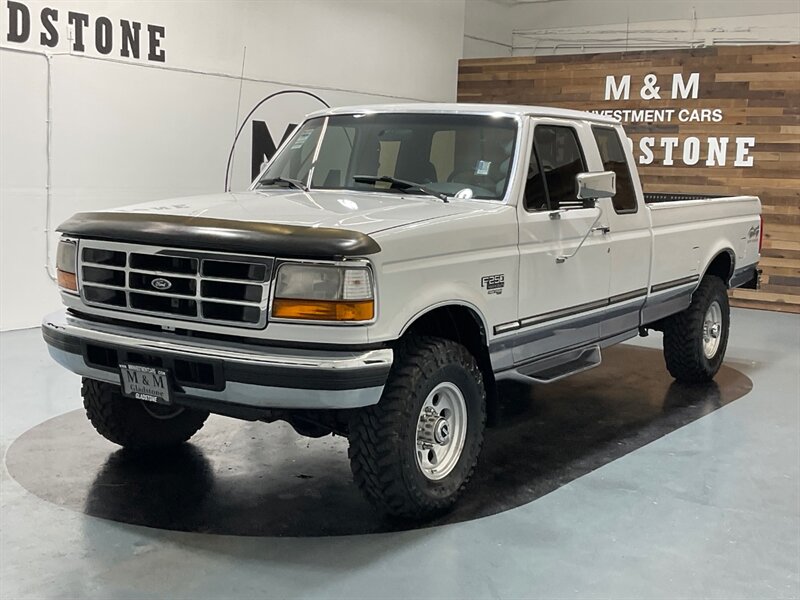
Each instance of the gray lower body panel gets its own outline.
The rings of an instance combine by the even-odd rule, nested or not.
[[[642,325],[646,325],[682,311],[690,305],[691,301],[692,295],[698,284],[694,281],[674,288],[667,289],[653,293],[648,297],[641,312],[641,321]]]
[[[697,286],[697,278],[677,282],[671,287],[654,288],[648,296],[647,289],[638,290],[609,299],[607,305],[575,314],[568,314],[569,310],[562,311],[568,315],[537,323],[537,318],[522,319],[517,330],[490,344],[490,357],[494,371],[502,378],[504,373],[551,357],[566,356],[569,352],[595,344],[606,347],[637,335],[639,327],[684,310],[690,304],[692,295]],[[532,322],[531,326],[525,326],[526,321]]]

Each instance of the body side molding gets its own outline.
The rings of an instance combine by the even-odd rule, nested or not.
[[[493,328],[494,334],[504,333],[559,319],[576,315],[620,303],[625,302],[646,296],[647,292],[646,288],[639,289],[616,295],[610,298],[599,300],[538,315],[526,317],[519,320],[497,325]]]

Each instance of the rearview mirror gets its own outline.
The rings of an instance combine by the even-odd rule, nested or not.
[[[592,172],[581,173],[576,176],[577,192],[577,198],[580,200],[595,200],[599,198],[613,197],[616,192],[616,184],[615,186],[616,174],[612,171],[590,173]]]

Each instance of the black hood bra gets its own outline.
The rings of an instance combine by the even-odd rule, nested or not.
[[[56,229],[63,234],[101,240],[204,250],[245,253],[293,258],[320,258],[333,259],[374,254],[382,250],[375,240],[364,233],[343,229],[289,225],[165,214],[110,212],[83,212],[74,215]]]

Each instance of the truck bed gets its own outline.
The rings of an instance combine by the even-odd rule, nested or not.
[[[659,198],[647,204],[651,217],[653,241],[653,259],[651,271],[651,286],[684,278],[688,275],[702,276],[704,268],[710,264],[713,258],[725,249],[733,250],[732,261],[735,270],[758,261],[759,224],[760,204],[758,198],[753,196],[696,196],[672,194],[656,194]]]

